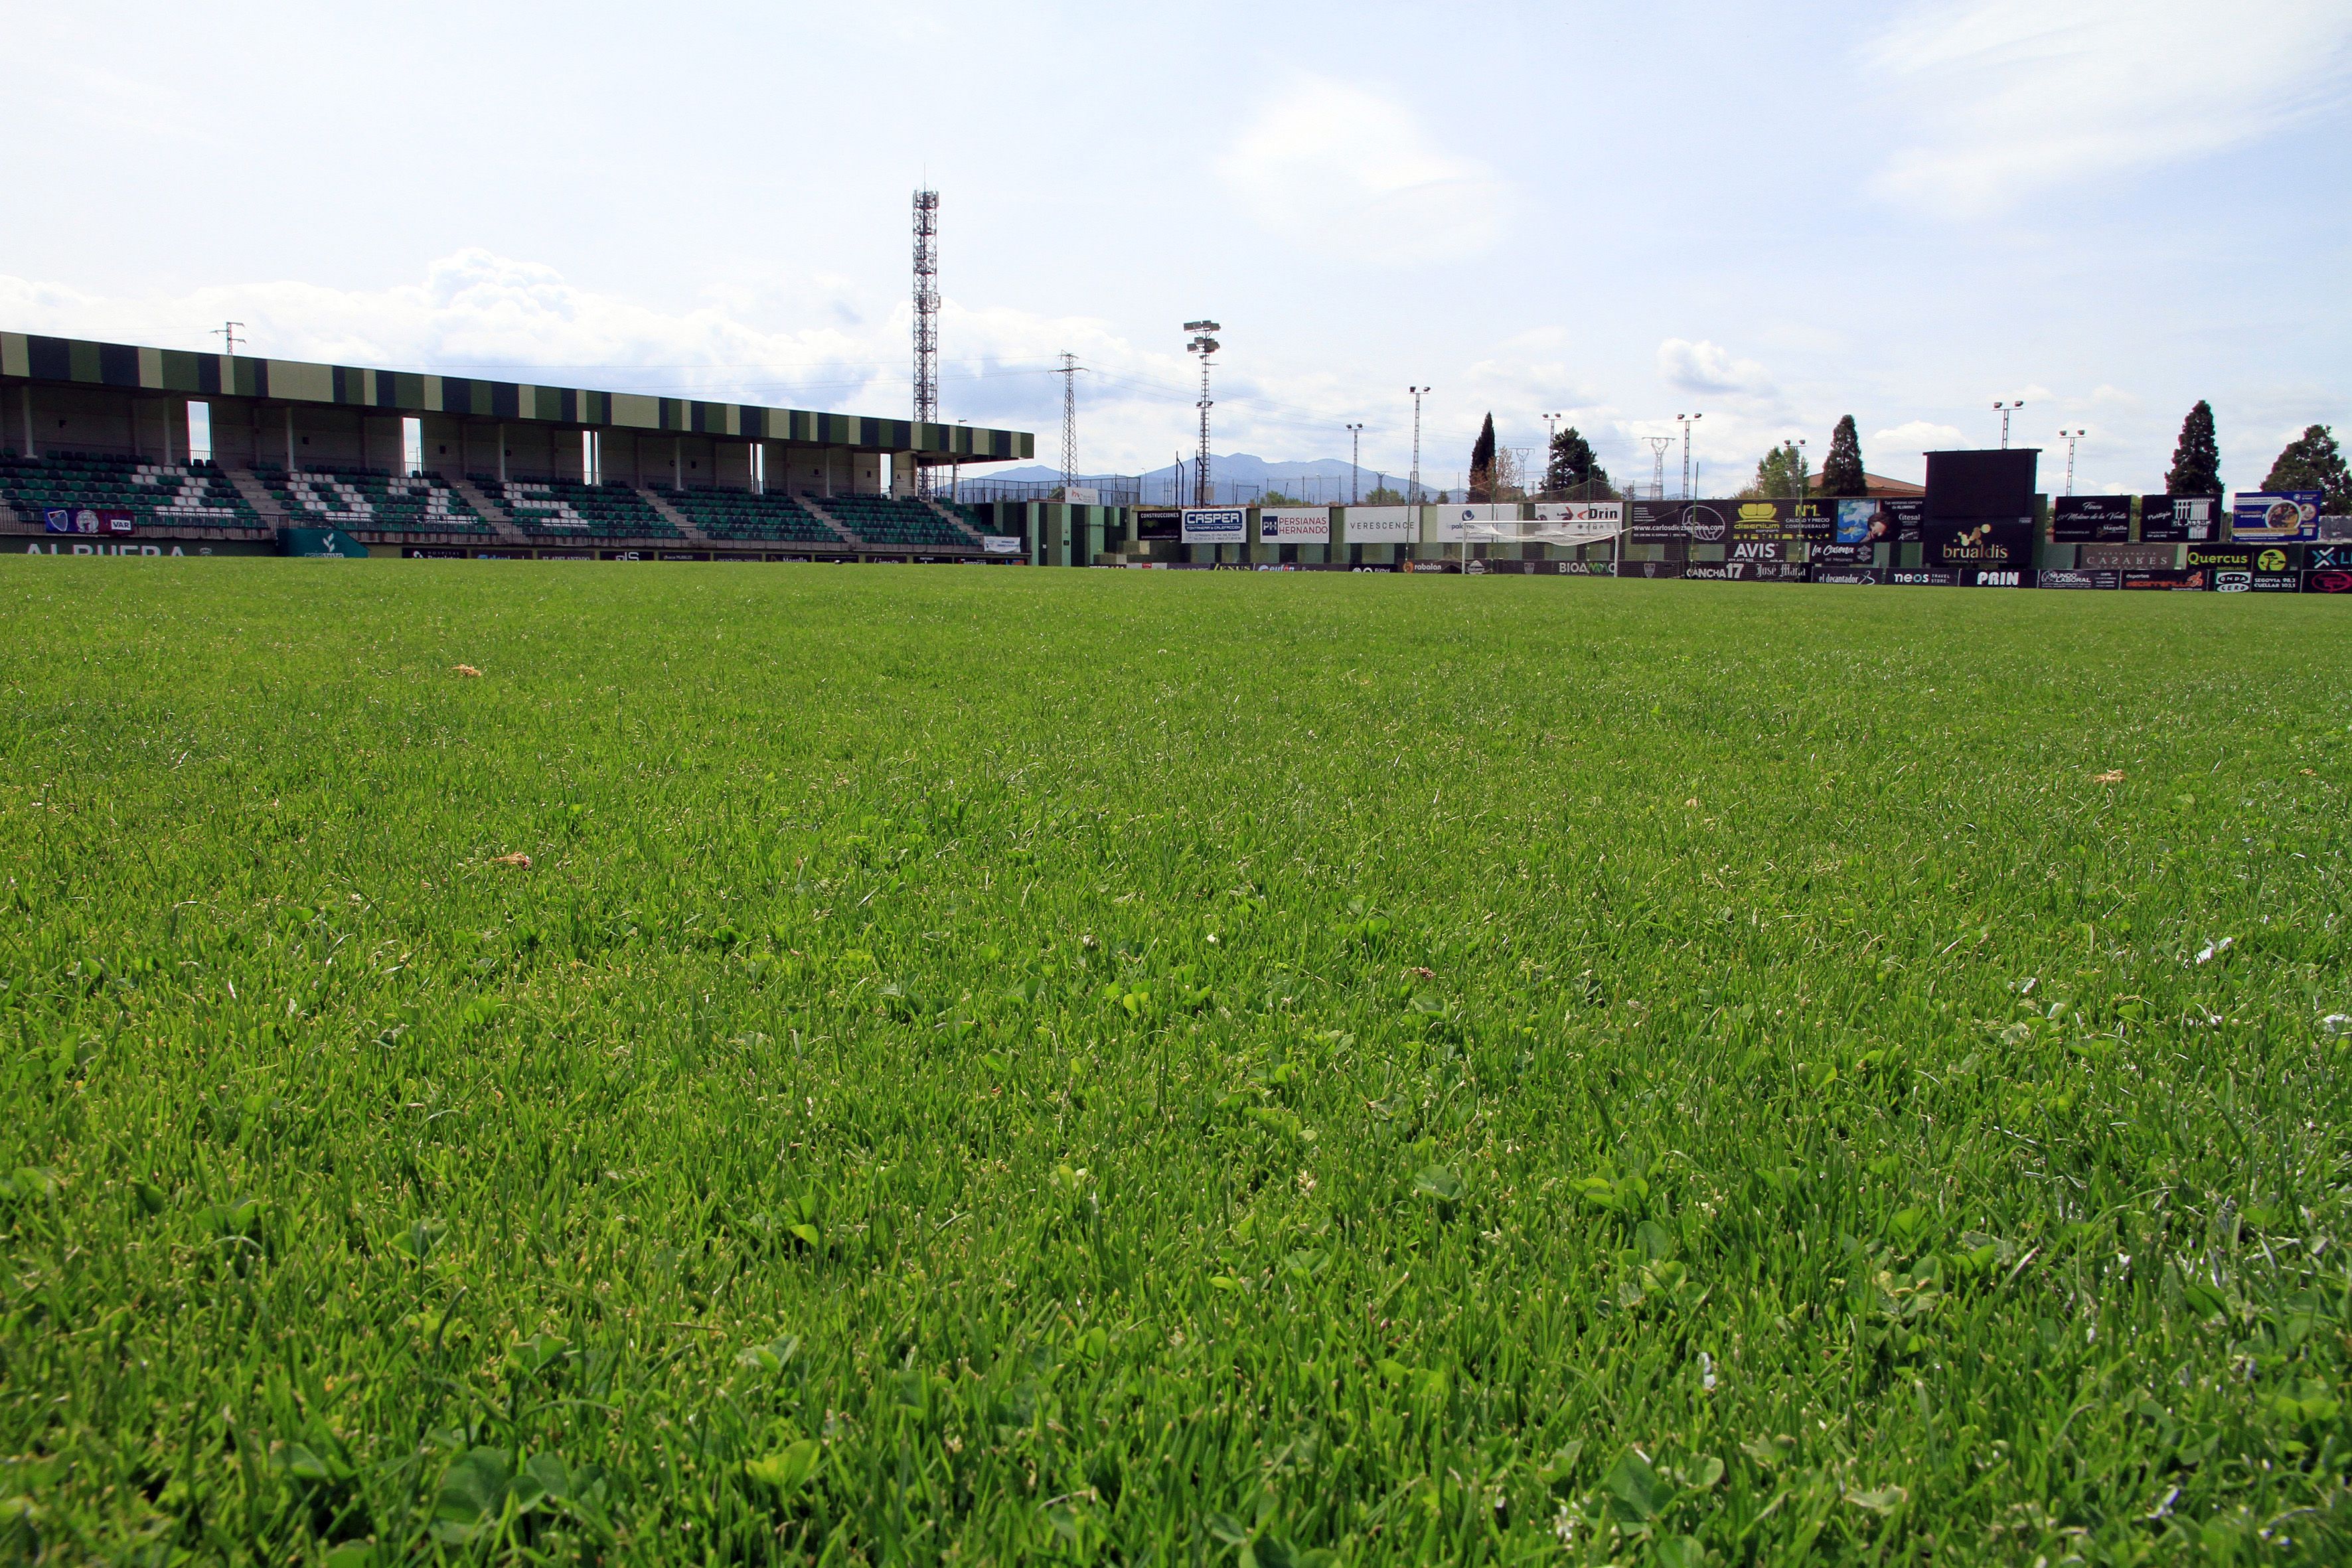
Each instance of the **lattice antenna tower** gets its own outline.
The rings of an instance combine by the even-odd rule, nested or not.
[[[1061,364],[1056,372],[1065,381],[1063,409],[1062,456],[1063,484],[1066,501],[1077,478],[1076,445],[1076,413],[1075,398],[1075,376],[1084,372],[1074,353],[1065,352],[1060,354]]]
[[[918,425],[940,423],[939,389],[938,192],[920,188],[914,193],[912,203],[913,234],[913,419]],[[931,481],[928,468],[917,468],[918,492],[930,494]]]
[[[1194,478],[1194,506],[1213,505],[1213,491],[1211,486],[1211,435],[1210,414],[1213,403],[1210,394],[1210,360],[1222,345],[1213,335],[1223,328],[1213,321],[1201,320],[1184,323],[1184,330],[1194,334],[1187,349],[1201,355],[1202,390],[1199,405],[1199,433]]]
[[[1674,437],[1669,436],[1650,436],[1642,437],[1654,452],[1654,499],[1664,500],[1663,478],[1664,456],[1674,444]]]

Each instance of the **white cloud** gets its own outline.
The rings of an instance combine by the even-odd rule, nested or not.
[[[1756,361],[1741,358],[1711,341],[1692,342],[1672,337],[1661,342],[1656,353],[1659,374],[1670,385],[1685,392],[1769,398],[1775,391],[1768,372]]]
[[[2344,95],[2352,58],[2352,9],[2338,0],[2261,0],[2261,4],[2215,5],[2209,0],[1942,0],[1916,7],[1864,49],[1864,67],[1891,82],[1895,112],[1911,123],[1874,182],[1883,195],[1969,216],[2004,207],[2032,193],[2216,152],[2259,140]]]
[[[1392,265],[1475,255],[1490,247],[1501,236],[1509,192],[1486,164],[1440,150],[1411,110],[1360,87],[1307,76],[1273,91],[1264,110],[1234,139],[1220,161],[1218,170],[1258,226],[1298,243],[1318,245],[1327,254]]]
[[[1919,452],[1961,448],[1971,445],[1958,427],[1924,420],[1914,420],[1902,425],[1875,432],[1870,438],[1870,447],[1865,448],[1866,464],[1881,461],[1876,449],[1885,448],[1887,460],[1907,463]]]

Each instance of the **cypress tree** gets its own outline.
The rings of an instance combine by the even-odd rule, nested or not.
[[[2352,476],[2329,426],[2313,425],[2283,449],[2262,485],[2266,491],[2318,489],[2324,493],[2322,512],[2335,516],[2352,512]]]
[[[1491,413],[1487,413],[1471,455],[1468,486],[1469,500],[1475,502],[1489,501],[1493,499],[1494,473],[1496,441]]]
[[[2178,495],[2210,495],[2221,493],[2217,438],[2212,411],[2207,400],[2198,400],[2184,420],[2166,481],[2167,493]]]
[[[1835,426],[1821,475],[1821,494],[1830,497],[1861,497],[1866,493],[1866,479],[1855,421],[1850,414],[1841,417]]]

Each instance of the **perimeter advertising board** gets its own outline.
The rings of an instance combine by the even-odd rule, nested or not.
[[[2303,575],[2302,592],[2316,594],[2352,594],[2352,569],[2307,570]]]
[[[2305,546],[2303,551],[2302,567],[2307,571],[2352,571],[2352,543],[2321,542]]]
[[[1340,513],[1345,542],[1352,544],[1384,544],[1418,542],[1419,537],[1418,508],[1395,504],[1391,506],[1349,506]]]
[[[2115,590],[2120,586],[2119,573],[2111,569],[2043,568],[2038,573],[2036,587],[2057,590]]]
[[[134,533],[135,526],[131,514],[126,511],[84,508],[45,508],[43,513],[45,533],[52,534],[126,536]]]
[[[2275,542],[2315,540],[2323,493],[2315,489],[2275,492],[2240,492],[2234,496],[2231,510],[2231,532],[2234,540]]]
[[[1181,538],[1181,511],[1173,508],[1149,508],[1138,510],[1134,514],[1138,539],[1146,541],[1163,540],[1174,541]]]
[[[1925,548],[1927,563],[1938,566],[2013,570],[2032,567],[2034,527],[2030,520],[1928,523]]]
[[[2140,541],[2149,542],[2202,542],[2217,541],[2222,499],[2217,495],[2189,495],[2150,494],[2140,497]]]
[[[2137,544],[2092,544],[2082,547],[2079,563],[2083,567],[2118,570],[2161,570],[2176,568],[2179,563],[2178,546],[2170,544],[2141,543]]]
[[[1601,535],[1617,531],[1625,526],[1626,504],[1622,501],[1538,502],[1534,505],[1534,521],[1539,525],[1566,526]]]
[[[1890,580],[1888,569],[1865,565],[1851,565],[1818,563],[1810,567],[1809,579],[1811,583],[1844,585],[1884,585]]]
[[[1621,578],[1678,579],[1685,575],[1685,563],[1679,560],[1659,562],[1648,561],[1620,561],[1613,574]]]
[[[1327,545],[1331,539],[1330,510],[1328,507],[1293,508],[1261,508],[1259,518],[1259,539],[1262,543]]]
[[[1246,509],[1235,508],[1186,508],[1181,510],[1181,539],[1183,543],[1223,544],[1240,544],[1247,542],[1248,535]]]
[[[2216,546],[2190,545],[2185,552],[2187,568],[2210,572],[2210,587],[2216,592],[2298,592],[2301,579],[2294,560],[2300,550],[2296,545],[2248,542]]]
[[[2052,540],[2056,542],[2126,542],[2130,536],[2131,499],[2127,496],[2067,496],[2056,498],[2052,502]]]
[[[1435,508],[1436,541],[1443,543],[1491,541],[1498,538],[1517,538],[1519,531],[1518,507],[1515,504],[1456,504]]]
[[[1727,542],[1733,535],[1733,522],[1738,503],[1728,501],[1690,501],[1683,504],[1682,536],[1694,543],[1719,543]]]
[[[1649,542],[1685,540],[1684,515],[1687,503],[1682,501],[1636,500],[1628,504],[1626,519],[1626,535],[1633,541]]]

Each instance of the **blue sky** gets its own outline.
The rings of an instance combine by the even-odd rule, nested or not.
[[[2081,426],[2080,489],[2156,488],[2188,404],[2214,401],[2231,485],[2253,486],[2285,437],[2316,421],[2352,437],[2352,5],[1968,0],[1904,5],[5,5],[16,132],[0,142],[0,326],[195,348],[234,316],[260,352],[900,415],[908,407],[908,195],[926,178],[942,192],[946,414],[1037,430],[1041,458],[1058,455],[1060,350],[1083,362],[1080,466],[1094,471],[1160,466],[1194,441],[1186,319],[1223,322],[1215,447],[1282,459],[1347,456],[1346,422],[1364,421],[1366,466],[1405,467],[1413,384],[1429,384],[1423,472],[1449,484],[1487,410],[1507,446],[1538,446],[1549,412],[1580,425],[1620,475],[1649,465],[1640,438],[1703,411],[1696,447],[1709,479],[1743,477],[1772,441],[1804,436],[1817,462],[1833,420],[1853,412],[1873,470],[1916,478],[1924,447],[1991,443],[1994,399],[2022,397],[2021,445]]]

